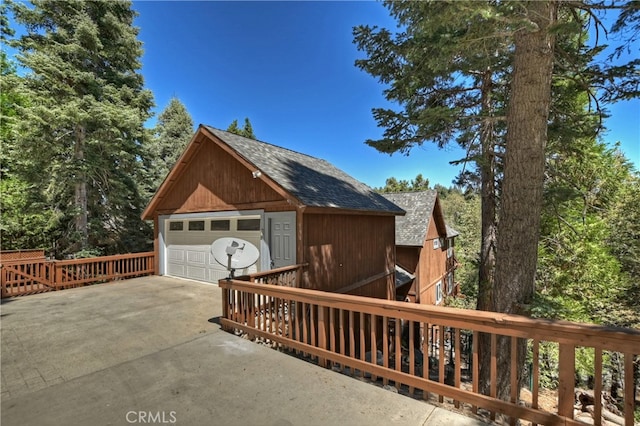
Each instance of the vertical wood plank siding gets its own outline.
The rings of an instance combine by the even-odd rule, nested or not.
[[[395,216],[332,214],[306,214],[304,218],[305,250],[304,262],[308,263],[308,278],[306,282],[308,288],[334,292],[352,284],[385,272],[391,273],[394,269],[394,254]],[[377,280],[349,293],[378,298],[387,298],[387,286],[393,278],[392,274]]]
[[[253,178],[251,171],[216,144],[208,141],[200,144],[194,155],[196,157],[182,173],[179,180],[174,183],[170,191],[165,191],[166,197],[159,202],[156,208],[156,212],[186,213],[212,211],[235,210],[240,206],[254,203],[281,201],[285,206],[287,201],[260,179]],[[200,138],[207,139],[202,134]],[[246,202],[251,199],[251,203]]]
[[[420,253],[419,268],[416,272],[416,278],[419,290],[419,303],[432,305],[436,304],[436,283],[442,280],[443,295],[446,295],[445,286],[446,282],[447,264],[446,259],[447,251],[441,245],[435,249],[433,247],[433,241],[439,239],[439,235],[435,220],[431,220],[427,232],[426,238]]]
[[[490,419],[500,414],[510,417],[511,423],[519,419],[536,424],[579,425],[573,418],[575,359],[575,347],[596,348],[594,363],[596,402],[602,389],[602,351],[619,353],[624,365],[623,385],[625,426],[633,426],[633,358],[640,354],[640,330],[602,327],[594,325],[536,319],[520,316],[407,303],[275,285],[268,285],[236,280],[221,280],[219,284],[225,297],[221,322],[225,329],[240,331],[290,350],[306,354],[320,363],[348,374],[380,379],[415,397],[431,398],[480,413],[488,411]],[[513,348],[518,338],[530,341],[534,391],[532,404],[524,405],[517,401],[513,393],[507,402],[496,398],[495,377],[501,373],[496,366],[497,339],[510,338]],[[548,412],[538,408],[539,364],[539,348],[541,342],[551,342],[560,345],[560,364],[555,372],[560,376],[558,412]],[[481,332],[491,336],[491,383],[489,395],[479,394],[477,344]],[[281,324],[273,329],[253,325],[252,320],[237,315],[238,307],[229,304],[250,303],[264,304],[254,294],[271,301],[266,309],[253,309],[256,324]],[[595,412],[602,411],[599,403]],[[512,360],[512,369],[515,364],[515,354]],[[284,323],[295,326],[284,327]]]

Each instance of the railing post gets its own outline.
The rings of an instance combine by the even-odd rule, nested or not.
[[[8,292],[5,288],[5,287],[7,280],[7,272],[5,268],[0,265],[0,297],[3,297],[8,296]]]
[[[229,312],[229,290],[225,288],[222,288],[222,318],[226,319],[230,319]],[[227,328],[223,326],[222,328],[226,330],[227,330]]]
[[[575,345],[567,344],[559,343],[559,375],[558,398],[558,415],[573,419],[573,408],[575,400]]]
[[[326,312],[327,308],[318,304],[318,347],[322,349],[327,349],[326,326],[326,322],[327,314]],[[327,364],[325,358],[318,357],[318,365],[326,368]]]
[[[56,288],[57,289],[59,285],[63,282],[62,273],[62,269],[61,265],[57,262],[53,263],[54,269],[54,278],[53,283]]]
[[[107,263],[107,272],[106,270],[107,280],[109,280],[110,281],[114,279],[114,267],[113,269],[114,260],[108,260]]]

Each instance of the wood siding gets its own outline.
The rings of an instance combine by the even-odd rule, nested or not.
[[[421,251],[418,269],[416,271],[416,279],[418,283],[419,303],[432,305],[436,305],[436,283],[442,279],[443,291],[444,296],[444,287],[446,283],[447,261],[447,252],[440,243],[440,248],[433,249],[433,240],[441,237],[435,224],[435,220],[431,220],[429,226],[423,247]]]
[[[394,245],[395,225],[395,216],[362,216],[338,214],[304,214],[304,230],[303,245],[305,258],[298,263],[308,263],[305,280],[305,287],[324,291],[337,292],[346,287],[375,276],[382,274],[378,279],[347,293],[387,299],[390,283],[393,279],[395,251]]]
[[[455,268],[454,256],[447,258],[446,246],[439,243],[439,248],[433,249],[433,241],[444,236],[436,225],[437,221],[435,216],[432,216],[428,228],[423,247],[403,246],[396,247],[396,258],[398,264],[416,277],[411,287],[402,290],[407,293],[403,299],[407,298],[418,303],[432,305],[436,304],[436,285],[438,281],[442,281],[443,296],[446,295],[446,280],[447,272],[452,272]]]
[[[205,139],[200,143],[188,164],[183,170],[178,180],[174,182],[167,192],[165,197],[159,201],[155,212],[163,214],[176,213],[185,213],[247,209],[253,206],[263,205],[275,209],[279,206],[291,208],[285,199],[260,179],[253,178],[251,171],[243,164],[211,140]]]

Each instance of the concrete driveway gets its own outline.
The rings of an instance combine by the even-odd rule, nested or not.
[[[4,300],[1,306],[1,422],[3,426],[47,425],[116,425],[149,424],[204,425],[389,425],[477,425],[477,421],[339,374],[222,331],[215,318],[221,314],[220,290],[217,286],[184,280],[153,276],[88,287]]]

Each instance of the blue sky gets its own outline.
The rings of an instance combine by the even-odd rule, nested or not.
[[[377,127],[371,113],[371,108],[390,106],[382,94],[384,87],[374,78],[355,67],[354,61],[365,56],[353,45],[352,28],[361,24],[376,25],[393,30],[397,26],[381,3],[370,1],[345,2],[341,1],[232,2],[212,1],[134,1],[134,8],[139,14],[135,23],[140,29],[139,39],[144,43],[143,73],[146,86],[154,93],[157,113],[161,112],[174,96],[185,104],[196,126],[201,123],[224,129],[236,118],[241,124],[246,116],[250,119],[258,139],[327,160],[372,187],[383,186],[386,178],[411,179],[420,173],[431,182],[449,186],[462,167],[449,165],[449,161],[461,159],[465,154],[454,144],[441,150],[429,142],[412,150],[409,156],[383,154],[364,144],[364,140],[381,138],[383,130]],[[609,143],[620,141],[626,156],[640,169],[640,99],[609,106],[612,117],[604,123],[610,129],[603,139]],[[154,126],[155,116],[147,125]]]

